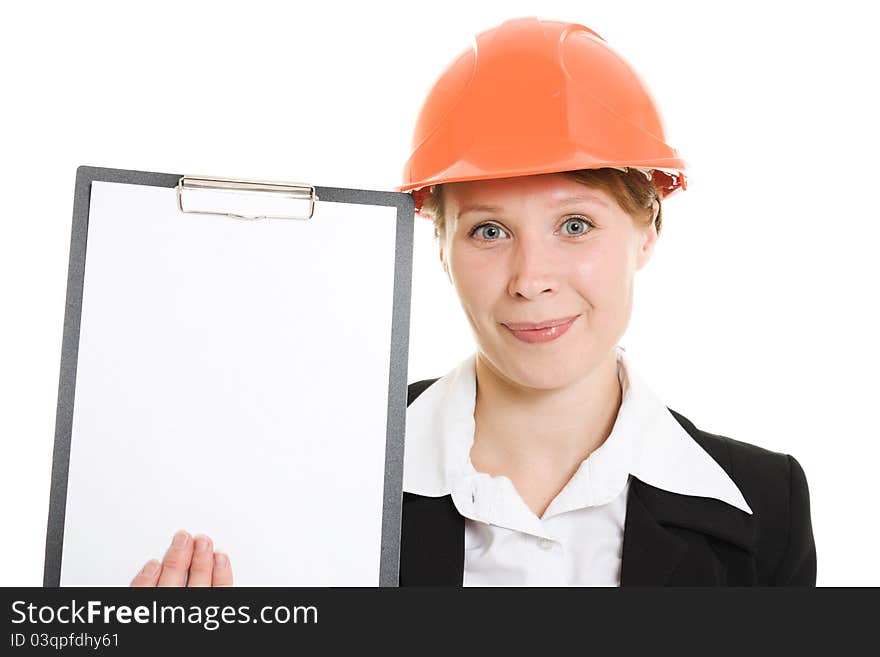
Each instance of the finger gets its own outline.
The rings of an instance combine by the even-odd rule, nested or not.
[[[155,559],[151,559],[144,566],[131,582],[130,586],[135,587],[155,587],[158,581],[161,565],[159,561]]]
[[[162,564],[162,571],[159,577],[158,586],[163,587],[179,587],[185,585],[187,572],[191,562],[193,546],[192,538],[186,531],[180,530],[175,535],[172,542],[165,555]]]
[[[215,552],[214,555],[213,587],[229,587],[233,586],[233,575],[229,558],[224,552]]]
[[[213,544],[211,538],[203,534],[198,534],[194,540],[194,549],[189,574],[188,586],[193,587],[210,587],[212,584],[213,560]]]

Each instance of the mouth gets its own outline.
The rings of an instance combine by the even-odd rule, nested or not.
[[[532,323],[502,323],[511,333],[515,337],[521,341],[531,344],[540,343],[546,343],[554,340],[560,337],[567,332],[570,327],[580,315],[577,315],[566,318]]]
[[[580,315],[575,315],[563,318],[538,322],[502,322],[503,325],[514,331],[521,331],[545,329],[564,325],[570,323]]]

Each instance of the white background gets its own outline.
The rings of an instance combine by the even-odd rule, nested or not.
[[[804,468],[810,486],[820,585],[879,585],[876,466],[880,434],[875,417],[880,326],[876,310],[880,208],[875,197],[878,153],[876,66],[880,53],[869,2],[638,2],[370,3],[216,2],[13,3],[0,26],[2,232],[0,236],[0,506],[0,585],[41,585],[67,275],[74,177],[77,165],[313,182],[318,185],[392,189],[398,183],[416,113],[435,78],[475,33],[512,17],[529,15],[580,22],[597,31],[641,73],[662,111],[669,140],[690,166],[689,188],[664,205],[664,229],[653,260],[638,276],[635,311],[623,344],[657,393],[703,429],[795,455]],[[418,218],[409,380],[442,376],[474,348],[469,329],[438,261],[428,221]]]

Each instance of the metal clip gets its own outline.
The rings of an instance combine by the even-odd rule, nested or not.
[[[181,212],[227,216],[244,219],[312,219],[314,212],[315,204],[318,199],[314,185],[295,183],[213,178],[198,176],[182,176],[178,182],[177,189],[178,206]],[[285,212],[281,214],[272,214],[268,213],[290,204],[291,201],[308,201],[308,214],[293,214]],[[203,198],[209,209],[184,208],[184,191],[190,197],[194,194]],[[250,206],[259,208],[256,214],[242,209]],[[241,197],[252,194],[258,195],[247,199]]]

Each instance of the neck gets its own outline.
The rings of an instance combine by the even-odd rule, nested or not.
[[[478,354],[476,362],[477,393],[474,413],[475,434],[471,457],[475,469],[495,475],[503,474],[516,478],[533,477],[554,478],[565,481],[572,475],[582,461],[605,441],[612,431],[621,403],[621,390],[617,371],[616,350],[612,350],[597,366],[581,379],[559,388],[551,389],[524,388],[506,379]]]

